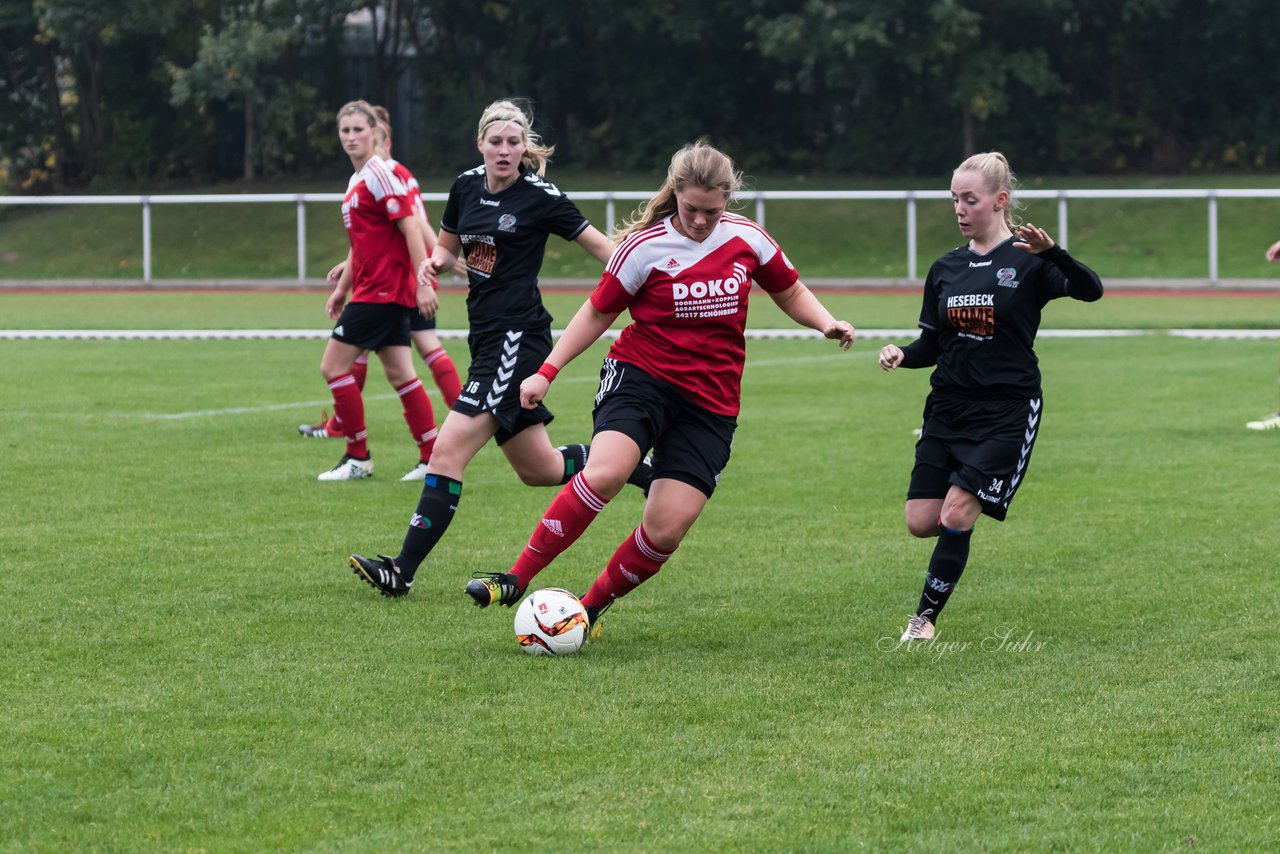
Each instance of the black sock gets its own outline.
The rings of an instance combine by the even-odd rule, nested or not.
[[[640,488],[645,496],[647,497],[653,478],[653,472],[651,464],[642,459],[627,479],[627,483],[634,485]]]
[[[939,525],[940,533],[931,558],[918,608],[916,613],[936,623],[939,614],[947,602],[963,572],[967,562],[972,529],[962,531]]]
[[[450,478],[433,474],[427,474],[416,510],[404,539],[400,553],[395,559],[395,564],[406,579],[412,580],[417,570],[446,531],[455,513],[462,489],[462,482]]]
[[[564,475],[559,484],[563,485],[568,483],[570,479],[584,468],[589,454],[590,445],[584,444],[561,446],[557,449],[564,458]]]

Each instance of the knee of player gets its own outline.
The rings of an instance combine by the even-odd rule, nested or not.
[[[927,538],[936,537],[939,532],[938,519],[928,520],[907,519],[907,529],[912,536],[919,538]]]
[[[562,476],[562,466],[557,456],[557,461],[554,467],[526,461],[512,461],[513,470],[522,483],[527,486],[552,486],[560,483]]]
[[[627,483],[628,478],[635,466],[628,467],[611,460],[599,460],[595,457],[589,457],[582,475],[592,490],[606,500],[610,500],[620,493]]]

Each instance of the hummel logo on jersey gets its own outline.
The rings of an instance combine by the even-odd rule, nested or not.
[[[993,262],[992,260],[988,260],[983,262],[977,262],[969,261],[969,268],[980,268],[990,266]]]
[[[562,525],[560,521],[555,519],[543,519],[542,524],[555,536],[563,538],[564,536]]]
[[[497,207],[501,205],[499,200],[491,200],[482,198],[478,201],[481,205]]]

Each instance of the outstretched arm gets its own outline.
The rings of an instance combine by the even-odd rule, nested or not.
[[[588,225],[574,240],[590,254],[606,265],[614,248],[612,241],[593,226]]]
[[[1013,243],[1013,247],[1036,254],[1050,262],[1062,272],[1067,281],[1067,295],[1074,299],[1090,302],[1100,299],[1103,294],[1103,288],[1100,278],[1095,272],[1069,255],[1066,250],[1058,247],[1045,230],[1028,223],[1014,229],[1018,240]]]
[[[801,281],[798,281],[782,292],[769,294],[775,303],[791,318],[799,324],[819,331],[828,339],[838,340],[842,350],[848,350],[857,336],[854,327],[846,321],[837,321],[811,291]]]
[[[618,317],[619,312],[605,313],[598,311],[588,298],[571,320],[538,372],[528,377],[521,383],[520,394],[521,405],[527,409],[531,409],[544,398],[555,375],[571,361],[583,352],[604,334]]]

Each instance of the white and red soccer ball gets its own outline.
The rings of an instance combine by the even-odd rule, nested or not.
[[[518,607],[514,620],[514,629],[517,641],[526,652],[537,655],[566,655],[578,651],[587,640],[589,626],[586,610],[576,596],[566,590],[555,588],[545,588],[531,592]]]

